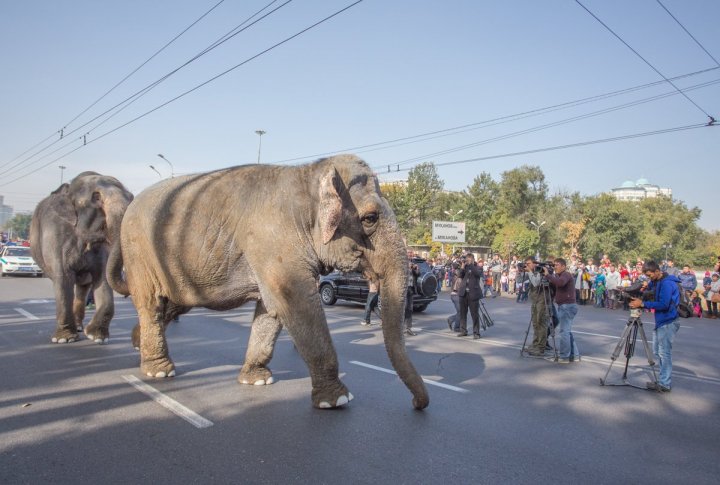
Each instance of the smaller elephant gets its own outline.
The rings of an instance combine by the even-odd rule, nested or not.
[[[97,309],[84,332],[88,338],[98,343],[107,343],[109,339],[109,324],[114,314],[113,292],[106,279],[106,268],[110,243],[119,238],[120,223],[133,196],[116,178],[92,172],[82,172],[69,183],[63,184],[38,204],[33,214],[30,232],[31,253],[36,262],[53,282],[56,302],[57,327],[52,339],[53,343],[75,342],[83,328],[87,295],[93,289]]]

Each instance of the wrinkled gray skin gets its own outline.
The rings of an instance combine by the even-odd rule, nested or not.
[[[119,241],[120,222],[126,209],[133,197],[117,179],[92,172],[83,172],[69,183],[65,183],[37,205],[32,218],[30,233],[31,254],[47,276],[53,281],[56,304],[57,327],[51,341],[55,343],[75,342],[78,338],[78,332],[82,332],[86,298],[90,290],[94,289],[96,311],[84,332],[89,339],[99,343],[107,343],[109,339],[109,324],[114,314],[113,292],[106,279],[106,265],[110,246],[109,241]]]
[[[120,293],[131,294],[139,316],[139,327],[133,342],[141,348],[141,372],[152,377],[167,377],[175,374],[164,331],[171,319],[195,306],[227,311],[254,299],[257,303],[245,361],[238,378],[239,383],[261,385],[274,381],[268,366],[281,327],[286,327],[311,373],[313,405],[321,409],[345,405],[353,397],[339,378],[338,363],[317,289],[317,277],[334,267],[346,271],[362,271],[379,279],[383,298],[382,313],[384,341],[392,364],[413,395],[413,406],[421,410],[429,404],[428,392],[406,353],[402,330],[406,288],[407,254],[392,211],[381,195],[376,178],[365,163],[353,156],[343,155],[296,167],[256,165],[243,166],[165,180],[141,193],[128,208],[122,223],[121,248],[113,246],[108,267],[110,284]],[[126,280],[121,279],[124,265]]]

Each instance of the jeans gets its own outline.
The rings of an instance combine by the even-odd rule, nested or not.
[[[660,365],[659,384],[664,387],[671,388],[672,357],[671,358],[672,347],[672,343],[676,334],[680,327],[679,321],[677,319],[654,330],[653,339],[653,353]]]
[[[371,314],[374,308],[377,307],[378,299],[378,292],[369,292],[367,298],[366,302],[365,309],[364,321],[369,324],[371,319]]]
[[[563,304],[557,306],[558,325],[556,331],[556,340],[559,340],[558,347],[558,357],[564,359],[568,359],[571,357],[578,359],[580,355],[572,333],[572,326],[573,320],[578,311],[577,304],[572,303],[570,304]]]
[[[459,296],[454,292],[450,297],[453,304],[455,308],[455,314],[450,316],[448,320],[453,330],[460,330],[460,320],[459,316],[460,310]]]

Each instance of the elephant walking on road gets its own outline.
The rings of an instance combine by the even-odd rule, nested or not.
[[[96,311],[85,331],[86,337],[99,343],[107,343],[109,338],[109,324],[114,314],[113,292],[106,279],[106,267],[110,243],[119,240],[120,222],[133,196],[117,179],[92,172],[83,172],[69,183],[65,183],[37,205],[32,218],[30,233],[31,254],[47,276],[53,281],[56,304],[57,327],[51,341],[55,343],[76,342],[78,332],[82,332],[87,295],[93,288],[96,304]]]
[[[254,299],[257,303],[245,360],[238,378],[240,383],[262,385],[274,381],[268,367],[279,332],[285,326],[309,369],[312,383],[312,404],[319,408],[341,407],[353,397],[340,380],[338,362],[316,285],[317,277],[334,269],[367,273],[380,282],[384,341],[393,366],[413,395],[413,405],[420,410],[429,404],[428,392],[406,353],[402,332],[408,266],[405,246],[393,213],[380,191],[376,177],[365,163],[352,155],[342,155],[295,167],[260,165],[241,166],[165,180],[140,193],[128,208],[123,219],[120,244],[114,239],[107,270],[110,283],[117,292],[131,295],[139,316],[138,332],[134,332],[134,342],[141,350],[141,372],[152,377],[169,377],[176,374],[165,336],[165,327],[171,319],[195,306],[227,311]]]

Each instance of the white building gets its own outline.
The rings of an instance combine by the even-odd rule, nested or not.
[[[672,197],[672,189],[668,188],[662,188],[656,185],[652,184],[646,179],[641,178],[636,181],[625,181],[620,187],[611,189],[611,194],[619,200],[628,201],[639,201],[646,198],[652,198],[662,196]]]
[[[12,219],[14,211],[12,206],[4,205],[4,196],[0,195],[0,228],[3,228],[8,221]]]

